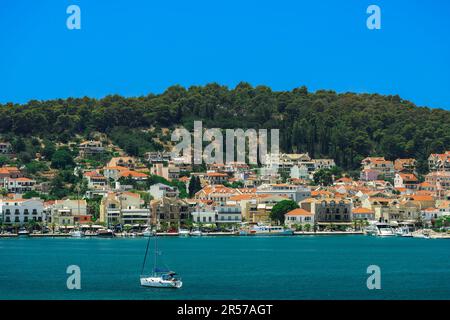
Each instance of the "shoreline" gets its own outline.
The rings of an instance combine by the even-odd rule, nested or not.
[[[178,233],[157,233],[157,236],[162,237],[171,237],[184,238],[191,237],[195,238],[210,237],[274,237],[284,237],[319,236],[355,236],[368,235],[363,231],[336,231],[332,232],[328,231],[309,232],[301,231],[296,231],[291,235],[282,234],[268,235],[264,234],[258,235],[244,235],[234,232],[218,232],[204,233],[200,236],[192,235],[181,235]],[[109,239],[114,238],[142,238],[146,237],[142,233],[132,234],[124,234],[118,233],[111,237],[104,237],[96,235],[86,235],[82,237],[74,237],[69,234],[60,234],[56,233],[54,234],[31,234],[27,235],[11,234],[0,234],[0,239],[15,238],[89,238],[105,238]],[[450,239],[450,234],[432,234],[428,239]],[[424,238],[421,236],[414,236],[410,238]],[[386,238],[401,238],[396,236]]]

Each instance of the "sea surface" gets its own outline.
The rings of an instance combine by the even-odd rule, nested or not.
[[[450,299],[450,240],[442,239],[383,238],[353,235],[349,236],[240,237],[196,237],[184,238],[160,237],[158,241],[160,267],[167,266],[181,275],[183,282],[182,289],[157,289],[140,287],[139,280],[148,238],[118,238],[110,239],[88,238],[32,238],[0,239],[0,299]],[[367,289],[367,268],[371,265],[379,265],[381,273],[381,290],[371,290]],[[69,276],[66,272],[69,265],[78,265],[81,271],[81,290],[69,290],[66,283]],[[146,270],[150,270],[153,263],[153,238],[151,238]]]

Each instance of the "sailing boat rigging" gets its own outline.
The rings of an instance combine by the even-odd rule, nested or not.
[[[182,284],[181,280],[176,273],[167,269],[157,267],[157,262],[158,250],[157,243],[159,237],[155,236],[154,261],[153,269],[151,275],[149,276],[144,275],[145,263],[146,263],[147,255],[151,238],[149,237],[147,242],[146,251],[141,271],[140,282],[142,286],[160,288],[181,288]]]

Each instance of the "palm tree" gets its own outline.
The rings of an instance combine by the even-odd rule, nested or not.
[[[52,233],[55,233],[56,224],[53,222],[51,224]]]
[[[309,232],[311,229],[311,225],[309,224],[305,224],[304,227],[305,231]]]

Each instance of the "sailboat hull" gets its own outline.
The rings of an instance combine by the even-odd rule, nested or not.
[[[162,288],[181,288],[182,284],[182,281],[178,280],[173,281],[171,280],[164,280],[160,277],[142,277],[140,280],[141,286],[149,287]]]

